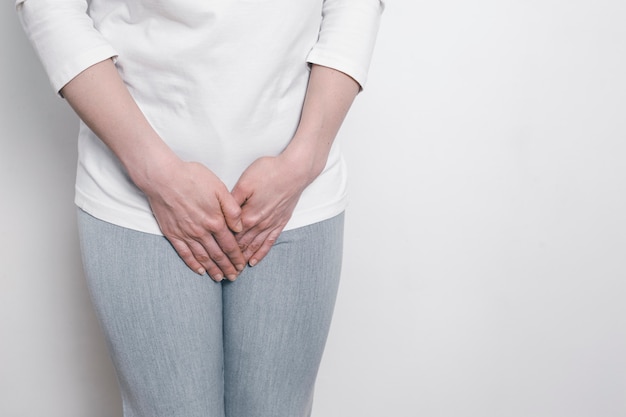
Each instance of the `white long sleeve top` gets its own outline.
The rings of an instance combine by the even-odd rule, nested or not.
[[[258,157],[279,154],[291,140],[299,120],[309,75],[308,62],[340,70],[364,85],[383,5],[379,0],[92,0],[16,0],[16,7],[23,26],[42,62],[55,91],[60,91],[65,84],[88,67],[113,56],[118,71],[142,111],[157,132],[180,158],[204,163],[231,189],[246,168]],[[88,127],[81,123],[78,142],[79,154],[76,183],[76,205],[94,216],[117,225],[153,234],[161,234],[145,196],[132,182],[119,161]],[[346,208],[346,170],[337,140],[331,150],[326,167],[321,174],[303,193],[286,229],[296,228],[332,217]]]

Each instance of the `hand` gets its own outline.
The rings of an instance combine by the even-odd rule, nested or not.
[[[143,188],[161,230],[183,260],[190,268],[200,274],[207,272],[212,279],[219,282],[225,277],[233,281],[244,267],[246,262],[233,232],[242,231],[242,226],[240,217],[241,209],[224,184],[208,168],[198,163],[177,160],[164,167],[160,167],[160,172],[150,182],[149,189]]]
[[[181,161],[154,130],[133,99],[111,60],[107,59],[88,68],[63,87],[62,93],[81,118],[116,155],[133,181],[146,195],[161,230],[187,265],[199,274],[207,273],[218,282],[225,276],[233,280],[246,264],[233,233],[241,230],[240,208],[221,181],[208,169],[200,164]]]
[[[254,266],[265,257],[289,220],[302,192],[310,182],[307,176],[303,174],[300,166],[289,160],[283,154],[276,157],[263,157],[255,161],[246,169],[233,189],[232,194],[237,203],[241,206],[243,230],[235,235],[245,258],[250,266]]]

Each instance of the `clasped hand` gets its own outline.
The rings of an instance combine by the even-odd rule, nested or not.
[[[214,281],[221,281],[224,277],[233,281],[247,264],[254,266],[265,257],[289,220],[302,192],[309,182],[308,178],[300,174],[297,166],[281,156],[260,158],[246,169],[231,192],[208,168],[198,163],[181,161],[159,180],[159,184],[146,192],[150,205],[162,231],[184,262],[193,270],[200,274],[208,273]]]

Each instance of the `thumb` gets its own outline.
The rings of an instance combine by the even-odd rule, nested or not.
[[[231,192],[231,194],[235,201],[238,205],[240,207],[242,207],[247,200],[248,200],[252,193],[245,190],[246,187],[242,186],[241,182],[241,181],[237,182]]]
[[[222,212],[227,225],[233,232],[238,233],[243,230],[243,226],[241,218],[241,213],[242,211],[240,206],[236,200],[230,193],[226,193],[224,196],[220,196],[219,200]]]

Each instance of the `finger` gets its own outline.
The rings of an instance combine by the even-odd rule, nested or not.
[[[236,279],[239,272],[226,253],[222,249],[215,239],[211,236],[210,238],[206,238],[201,242],[199,242],[210,258],[211,261],[216,265],[217,269],[216,275],[211,277],[219,281],[225,277],[231,281]],[[207,268],[210,272],[211,270]]]
[[[256,233],[254,233],[252,229],[250,229],[236,235],[236,239],[239,247],[241,251],[245,251],[250,244],[254,239],[255,235],[256,237]],[[244,252],[244,256],[245,258],[245,254]]]
[[[189,239],[198,243],[202,246],[203,250],[198,250],[201,256],[206,253],[212,262],[216,264],[223,274],[233,281],[238,274],[245,266],[245,261],[233,233],[228,227],[225,222],[221,212],[216,216],[206,216],[203,221],[190,226],[188,235]]]
[[[237,233],[243,231],[243,226],[241,216],[242,213],[241,206],[238,202],[230,193],[226,193],[226,195],[218,196],[218,200],[225,220],[227,225],[232,231]]]
[[[275,243],[279,236],[282,231],[282,226],[281,228],[273,230],[267,237],[263,242],[259,249],[250,257],[249,265],[254,266],[258,264],[269,252]]]
[[[272,219],[268,214],[269,210],[257,209],[252,202],[252,204],[244,206],[242,213],[243,232],[236,235],[240,247],[248,247],[256,237],[265,230],[269,233],[269,232],[274,226]]]
[[[203,243],[194,240],[190,240],[186,242],[193,254],[193,255],[198,262],[202,264],[210,278],[219,283],[227,273],[215,262],[214,257],[208,250]]]
[[[256,225],[236,236],[238,244],[247,262],[254,253],[259,249],[266,237],[270,231],[260,225]]]
[[[200,275],[204,275],[206,273],[206,269],[195,257],[192,251],[187,244],[183,241],[178,239],[172,238],[168,238],[169,242],[171,243],[175,250],[181,258],[186,265],[195,272]]]
[[[235,270],[234,273],[237,274],[244,269],[246,263],[246,259],[243,254],[235,237],[229,229],[225,228],[213,235],[214,239],[220,250],[226,257],[230,265],[234,266]],[[225,270],[228,276],[228,271]]]
[[[279,227],[277,228],[263,231],[257,235],[244,251],[244,255],[248,261],[248,265],[255,266],[269,251],[275,242],[283,227]]]
[[[231,192],[231,194],[238,206],[241,207],[250,197],[251,196],[251,192],[246,191],[244,186],[242,186],[241,181],[236,183]]]

